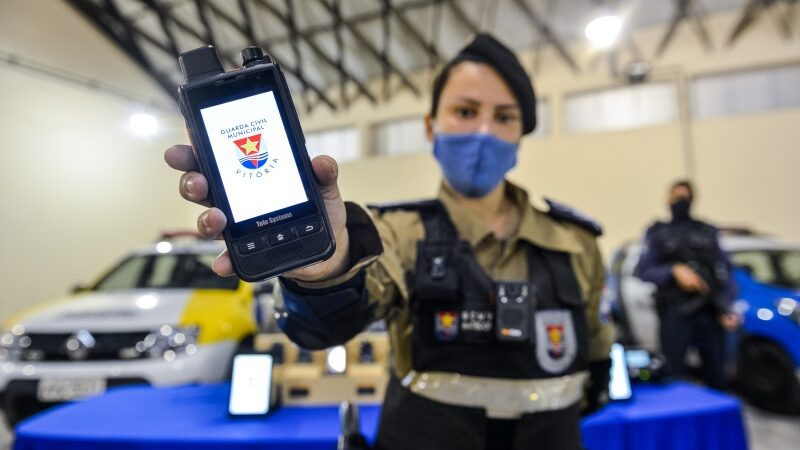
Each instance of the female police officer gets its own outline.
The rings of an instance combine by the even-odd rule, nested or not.
[[[313,161],[338,244],[335,255],[326,262],[285,274],[280,280],[285,314],[279,325],[290,338],[302,346],[315,349],[344,343],[379,317],[387,320],[392,347],[391,377],[382,411],[378,447],[387,449],[580,448],[579,407],[590,368],[596,367],[601,379],[608,373],[607,356],[612,334],[597,318],[604,273],[596,242],[601,229],[592,221],[549,199],[533,208],[524,190],[503,179],[515,165],[519,140],[535,128],[535,96],[529,79],[513,53],[489,35],[477,35],[443,69],[434,83],[432,108],[424,121],[444,178],[438,199],[365,209],[342,201],[337,186],[338,167],[333,159],[322,155]],[[206,180],[195,171],[190,147],[176,145],[165,152],[168,164],[184,172],[179,190],[186,199],[204,204],[207,193]],[[224,214],[212,208],[199,215],[198,228],[204,235],[217,237],[226,224]],[[232,274],[229,258],[223,253],[213,267],[221,275]]]

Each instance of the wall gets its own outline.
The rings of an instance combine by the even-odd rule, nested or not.
[[[175,193],[178,175],[163,163],[162,151],[169,143],[185,140],[182,126],[174,112],[161,113],[166,129],[150,140],[135,139],[126,130],[128,116],[138,108],[135,104],[97,91],[14,69],[0,62],[0,134],[3,138],[0,154],[0,194],[2,198],[2,220],[0,272],[0,322],[20,309],[62,294],[77,283],[88,281],[132,248],[152,241],[163,228],[191,225],[189,208]],[[154,83],[109,42],[105,40],[79,15],[61,1],[3,0],[0,4],[0,50],[21,56],[118,86],[165,103],[169,102]]]
[[[535,194],[545,195],[573,205],[604,223],[607,232],[600,242],[606,256],[621,243],[640,234],[648,222],[665,214],[665,190],[670,181],[693,174],[699,191],[698,214],[724,224],[746,225],[800,242],[800,202],[793,173],[800,164],[800,152],[796,152],[800,139],[800,108],[686,122],[623,131],[573,135],[562,132],[561,117],[564,95],[623,84],[612,76],[605,58],[591,69],[595,56],[583,42],[570,47],[584,69],[576,75],[549,50],[542,51],[541,70],[534,75],[537,94],[549,100],[551,115],[550,136],[523,140],[519,165],[509,176]],[[724,44],[738,17],[738,11],[709,17],[708,26],[716,49],[706,53],[689,25],[682,24],[664,55],[654,64],[653,79],[685,82],[694,76],[753,67],[800,62],[800,35],[785,41],[766,14],[731,47]],[[341,187],[347,197],[359,201],[387,201],[435,195],[440,174],[428,153],[388,158],[369,156],[341,167]],[[406,90],[399,93],[388,105],[372,106],[362,98],[346,112],[334,114],[323,106],[302,118],[306,131],[356,125],[362,132],[363,154],[371,154],[369,131],[373,124],[393,118],[422,117],[429,105],[429,92],[417,99]],[[648,57],[653,55],[664,30],[664,24],[634,33],[636,43]],[[418,73],[415,78],[419,86],[430,86],[430,74]],[[533,55],[525,52],[520,56],[527,69],[533,68]],[[684,131],[694,155],[686,159]]]

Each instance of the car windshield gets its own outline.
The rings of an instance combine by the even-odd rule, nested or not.
[[[746,270],[759,282],[795,289],[800,288],[800,250],[750,250],[734,252],[732,256],[733,264]]]
[[[99,291],[113,291],[140,288],[146,288],[169,289],[173,288],[216,289],[224,289],[233,290],[237,289],[239,281],[236,277],[220,277],[213,272],[211,266],[215,258],[215,254],[183,254],[170,253],[154,255],[139,255],[130,257],[124,260],[99,281],[93,289]]]

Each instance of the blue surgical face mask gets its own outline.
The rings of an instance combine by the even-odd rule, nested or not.
[[[481,197],[486,195],[494,189],[504,178],[506,174],[516,165],[518,144],[502,140],[491,134],[480,133],[454,134],[435,133],[434,138],[434,145],[433,152],[449,185],[462,194],[469,197]]]

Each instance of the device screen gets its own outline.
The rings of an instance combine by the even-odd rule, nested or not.
[[[639,349],[629,349],[625,351],[626,361],[629,368],[634,369],[640,369],[647,368],[651,363],[651,358],[649,353],[647,350]]]
[[[231,389],[228,410],[231,415],[263,415],[269,413],[273,361],[271,356],[266,354],[253,354],[249,355],[241,354],[234,357],[232,373]]]
[[[612,400],[626,400],[631,398],[632,394],[631,386],[625,356],[625,352],[624,347],[620,344],[616,343],[611,346],[611,369],[609,387],[609,398]]]
[[[269,91],[204,108],[200,110],[206,131],[229,203],[234,222],[237,223],[309,201],[292,150],[288,135],[273,92]]]

